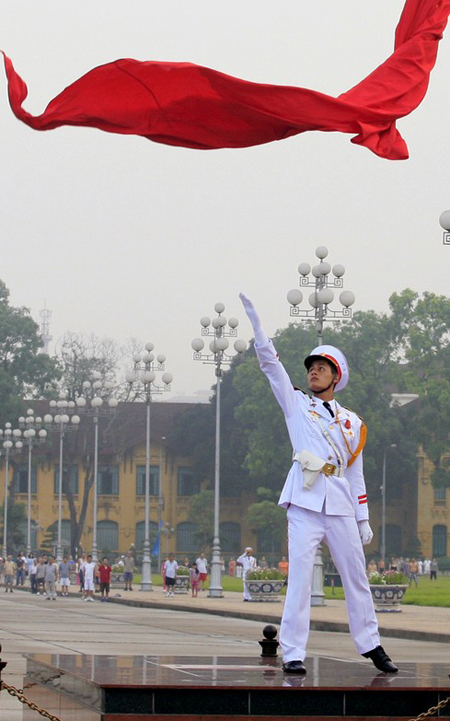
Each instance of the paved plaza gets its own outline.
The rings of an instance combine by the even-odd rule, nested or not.
[[[106,654],[225,656],[259,656],[260,650],[257,642],[262,638],[262,628],[267,620],[272,622],[281,616],[282,604],[243,603],[240,593],[226,593],[224,599],[216,599],[183,597],[165,598],[159,587],[153,593],[121,592],[117,603],[83,602],[78,594],[48,602],[44,596],[36,597],[25,591],[17,591],[13,594],[0,594],[0,636],[3,649],[1,658],[8,663],[3,676],[5,681],[21,688],[25,664],[22,654],[32,652]],[[397,629],[402,638],[383,638],[383,644],[397,663],[413,661],[448,663],[448,633],[450,626],[450,609],[404,606],[401,614],[380,614],[380,625],[395,633]],[[352,660],[359,659],[349,635],[328,630],[310,632],[309,654]],[[312,609],[313,623],[332,629],[331,623],[346,624],[345,603],[331,600],[325,607]],[[22,721],[20,704],[3,691],[0,700],[0,721]],[[433,634],[434,641],[410,640],[416,631]],[[441,643],[435,641],[440,632],[444,634]],[[253,618],[238,618],[239,613]]]

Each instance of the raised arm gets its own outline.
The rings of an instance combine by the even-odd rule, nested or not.
[[[252,302],[241,292],[240,297],[247,315],[252,325],[255,338],[255,348],[261,369],[266,375],[270,383],[273,392],[287,419],[294,413],[296,405],[296,394],[289,377],[287,373],[279,359],[272,342],[263,329],[257,312]]]

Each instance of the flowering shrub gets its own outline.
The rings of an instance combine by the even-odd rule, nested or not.
[[[277,569],[257,569],[248,572],[246,576],[247,580],[281,580],[287,577]]]
[[[176,572],[177,576],[188,576],[189,574],[189,568],[188,568],[184,566],[178,566],[177,570]]]
[[[402,585],[408,583],[408,578],[404,573],[397,571],[387,571],[384,573],[374,572],[369,575],[369,583],[372,585],[389,585],[398,584]]]

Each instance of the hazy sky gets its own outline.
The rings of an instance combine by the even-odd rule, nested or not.
[[[212,314],[217,300],[226,304],[226,314],[240,317],[240,335],[248,341],[252,332],[237,299],[241,289],[255,300],[269,334],[290,322],[286,291],[298,285],[297,264],[314,261],[314,248],[324,243],[330,250],[329,261],[346,265],[345,287],[356,294],[356,309],[386,310],[389,294],[406,287],[448,294],[450,247],[443,246],[438,216],[450,206],[450,34],[448,30],[440,46],[428,93],[419,109],[397,124],[410,149],[410,161],[386,161],[350,143],[350,135],[311,133],[252,149],[199,151],[162,146],[137,137],[113,135],[86,128],[64,128],[47,132],[35,132],[14,118],[7,101],[5,78],[0,85],[1,277],[10,288],[12,304],[29,306],[36,320],[45,303],[52,312],[52,333],[55,340],[67,331],[112,337],[121,343],[132,337],[154,341],[156,351],[167,355],[167,369],[174,373],[173,396],[209,388],[214,382],[213,368],[193,361],[190,341],[200,333],[199,317]],[[10,56],[30,91],[25,107],[33,113],[41,112],[52,97],[91,67],[122,57],[168,61],[193,61],[251,81],[304,86],[336,96],[363,78],[392,52],[395,28],[404,0],[317,0],[313,3],[289,0],[202,1],[104,0],[68,2],[64,0],[18,0],[0,5],[0,47]]]

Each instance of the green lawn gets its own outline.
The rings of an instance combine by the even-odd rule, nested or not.
[[[427,577],[419,577],[419,584],[417,588],[413,585],[407,590],[402,604],[409,605],[450,607],[450,576],[438,576],[437,581],[432,581]],[[240,592],[243,590],[242,579],[225,575],[222,578],[222,587],[224,591],[235,591]],[[343,600],[345,596],[342,588],[338,588],[324,587],[325,599],[332,599]],[[159,574],[152,574],[152,582],[154,586],[162,586],[162,576]],[[135,587],[138,587],[141,581],[141,575],[135,574],[133,581]],[[206,587],[209,588],[209,578]],[[281,593],[285,594],[285,588]]]
[[[225,575],[222,578],[222,586],[223,590],[228,591],[243,591],[243,586],[242,579]],[[162,576],[159,574],[152,574],[152,584],[155,586],[162,586]],[[135,574],[133,578],[133,582],[136,587],[140,586],[141,580],[141,574]],[[206,584],[206,588],[209,588],[209,576]]]
[[[427,577],[419,577],[419,587],[415,588],[414,584],[408,589],[402,603],[406,605],[435,606],[450,607],[450,576],[438,576],[437,581],[432,581]],[[332,593],[333,589],[325,587],[325,599],[344,599],[345,597],[342,588],[334,588],[335,594]]]

